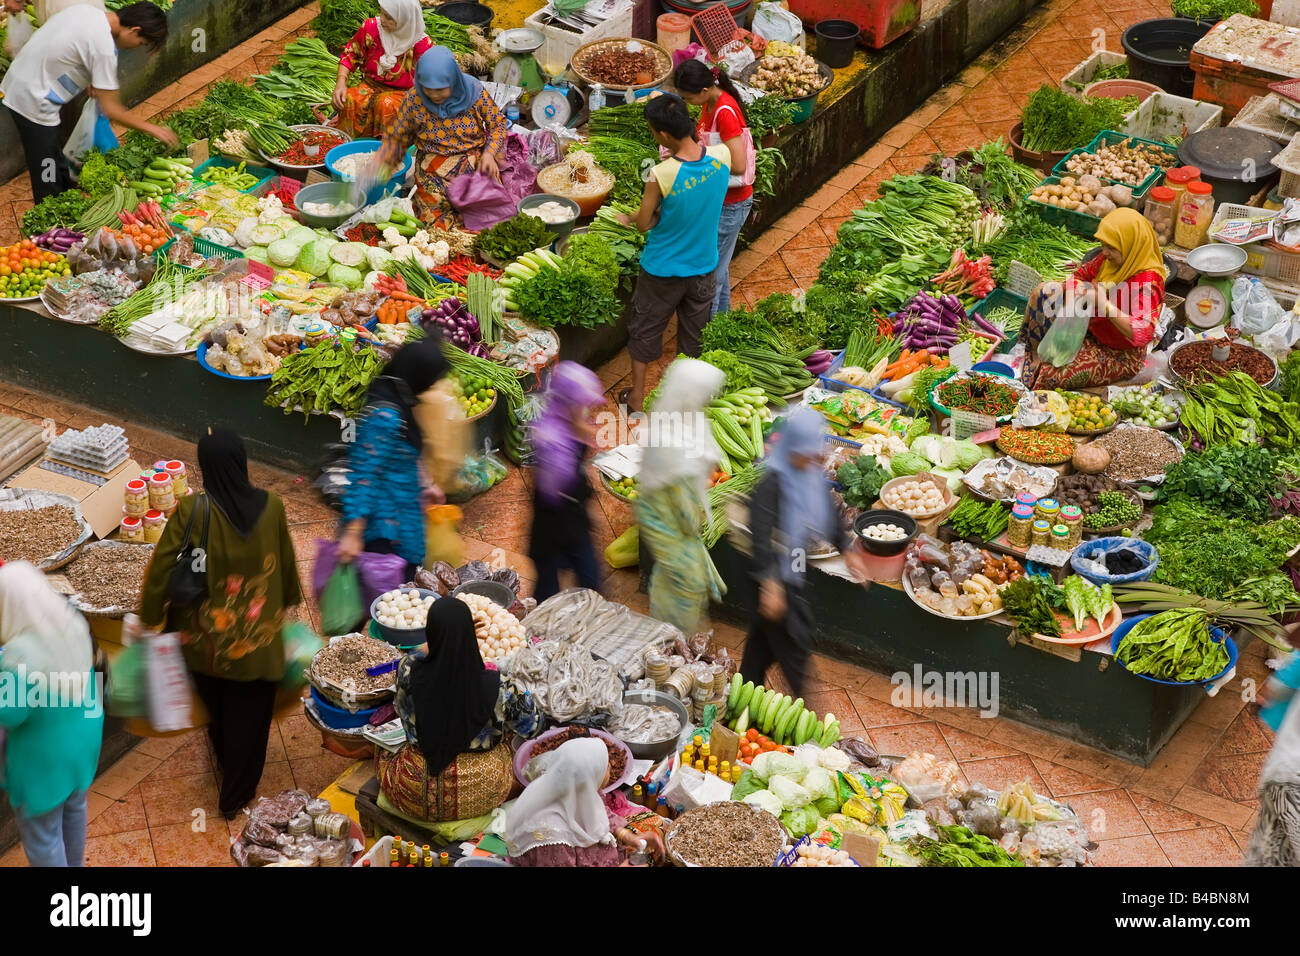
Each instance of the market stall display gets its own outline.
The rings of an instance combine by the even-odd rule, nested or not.
[[[66,495],[35,490],[11,489],[0,491],[0,553],[5,554],[5,560],[28,561],[47,571],[63,567],[73,558],[81,547],[93,534],[82,514],[79,502]]]
[[[95,541],[85,545],[62,571],[74,590],[72,600],[83,613],[96,616],[117,617],[139,611],[140,593],[145,571],[153,555],[153,545],[112,541]]]

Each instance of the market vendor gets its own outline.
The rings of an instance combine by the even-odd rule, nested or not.
[[[519,693],[514,684],[484,663],[478,647],[473,614],[466,603],[450,596],[433,602],[426,621],[426,641],[399,662],[395,705],[408,741],[396,754],[380,753],[378,776],[382,795],[402,814],[433,822],[470,819],[488,814],[505,800],[514,785],[511,751],[503,739],[506,730],[530,737],[540,731],[540,718],[530,696]]]
[[[1031,294],[1020,336],[1027,353],[1022,379],[1031,389],[1078,389],[1128,381],[1142,369],[1164,301],[1166,272],[1157,237],[1149,220],[1132,208],[1119,208],[1103,217],[1094,236],[1102,243],[1102,253],[1077,269],[1068,283],[1043,283]],[[1060,367],[1039,359],[1038,349],[1053,322],[1063,320],[1066,303],[1091,302],[1094,313],[1082,344],[1072,360]]]
[[[633,850],[642,841],[657,860],[664,857],[663,841],[656,831],[634,832],[625,825],[637,808],[616,792],[601,793],[609,781],[609,755],[604,741],[594,738],[571,739],[540,759],[546,762],[543,772],[507,810],[506,841],[512,864],[523,867],[612,867],[620,864],[619,843]]]
[[[340,118],[340,128],[354,137],[379,138],[393,122],[404,97],[414,84],[416,62],[433,44],[427,36],[418,0],[379,0],[380,15],[366,20],[345,47],[340,59],[333,101]],[[348,77],[357,70],[362,72],[358,85],[348,88]]]
[[[415,145],[416,214],[426,225],[437,225],[455,214],[445,194],[450,181],[463,173],[477,171],[499,181],[509,123],[479,80],[462,73],[449,49],[434,45],[419,58],[415,73],[415,87],[406,94],[377,154],[374,181],[383,182],[401,163],[401,157],[410,146]]]

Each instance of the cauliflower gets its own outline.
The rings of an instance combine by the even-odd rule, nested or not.
[[[286,215],[281,201],[276,195],[268,194],[257,200],[258,217],[261,224],[268,224],[282,218]]]
[[[426,230],[422,229],[416,232],[409,242],[421,249],[427,248],[430,241],[430,236]]]
[[[382,233],[383,241],[395,249],[395,248],[406,244],[406,238],[401,235],[397,228],[391,226],[384,229]]]

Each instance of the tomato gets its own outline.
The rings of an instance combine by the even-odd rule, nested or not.
[[[754,728],[750,727],[747,731],[746,736],[747,741],[753,741],[757,739],[759,735],[758,731]]]

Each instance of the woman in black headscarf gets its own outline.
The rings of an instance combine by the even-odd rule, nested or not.
[[[443,493],[423,476],[421,464],[423,437],[414,413],[422,395],[447,374],[448,365],[436,336],[403,346],[371,385],[359,420],[351,457],[351,480],[342,495],[343,529],[339,544],[339,560],[347,564],[363,551],[374,553],[394,553],[406,559],[410,577],[425,557],[425,507],[443,500]]]
[[[283,504],[277,495],[251,485],[244,442],[234,431],[211,427],[197,445],[203,492],[182,498],[154,551],[142,589],[140,619],[146,629],[181,632],[184,657],[209,716],[209,732],[221,776],[219,807],[229,819],[254,797],[263,769],[277,686],[284,674],[285,658],[281,629],[291,608],[302,601],[300,582]],[[206,594],[193,608],[172,606],[169,591],[177,556],[188,542],[204,551]]]
[[[540,718],[531,699],[480,657],[472,612],[464,602],[450,597],[437,600],[430,609],[426,626],[426,643],[402,659],[398,667],[395,706],[407,735],[407,744],[396,754],[381,753],[379,778],[382,796],[401,812],[425,820],[443,821],[467,819],[487,814],[503,802],[514,784],[511,756],[502,736],[508,730],[532,737],[540,726]]]

